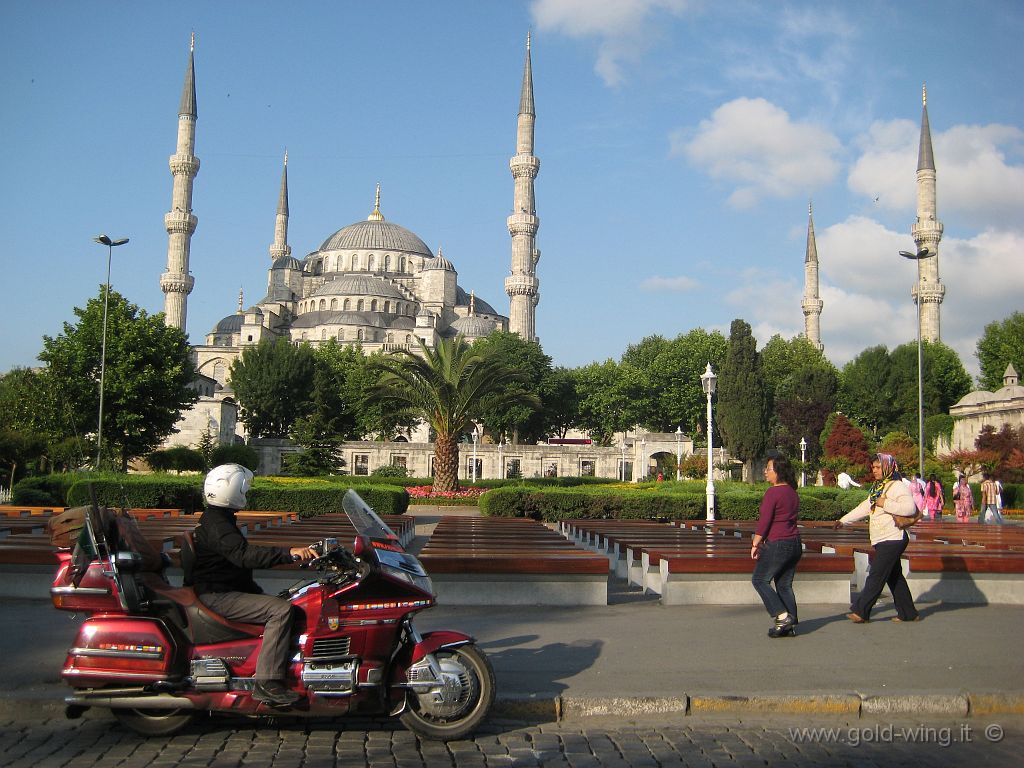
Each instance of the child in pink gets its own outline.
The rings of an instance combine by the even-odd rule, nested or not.
[[[932,520],[937,520],[941,518],[944,504],[944,498],[943,489],[935,474],[931,474],[925,488],[923,496],[923,507],[922,511],[925,517]]]

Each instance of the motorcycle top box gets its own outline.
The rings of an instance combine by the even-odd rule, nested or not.
[[[69,716],[77,716],[90,707],[108,707],[123,724],[149,736],[176,732],[202,713],[317,717],[353,714],[399,716],[405,726],[423,737],[447,740],[466,737],[486,718],[495,696],[494,674],[489,661],[470,636],[452,630],[419,634],[413,616],[437,602],[430,579],[417,558],[404,550],[397,536],[353,490],[346,491],[341,504],[355,532],[351,549],[341,546],[336,535],[311,544],[318,556],[308,564],[317,576],[303,580],[278,595],[291,603],[293,622],[285,685],[300,698],[286,709],[263,702],[252,696],[263,626],[228,621],[206,607],[191,588],[169,585],[162,567],[139,541],[138,527],[94,506],[83,513],[81,531],[74,545],[66,530],[51,593],[56,608],[90,614],[69,650],[62,674],[75,693],[66,698]],[[193,554],[191,534],[182,537],[182,560]]]

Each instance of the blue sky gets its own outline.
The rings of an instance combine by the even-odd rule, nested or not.
[[[1015,0],[871,2],[701,2],[690,0],[582,0],[383,2],[4,2],[0,6],[5,42],[0,54],[7,159],[0,202],[6,232],[0,370],[35,363],[43,334],[55,335],[105,280],[106,250],[91,240],[99,232],[132,238],[113,257],[113,287],[147,310],[160,312],[167,243],[162,217],[169,210],[178,107],[191,32],[195,31],[198,114],[196,153],[202,162],[192,201],[199,222],[189,263],[197,284],[188,301],[188,333],[197,342],[235,306],[241,288],[249,305],[264,295],[283,153],[289,150],[290,245],[301,258],[338,229],[369,215],[378,181],[385,217],[410,229],[455,264],[462,285],[507,314],[503,282],[510,264],[511,157],[527,30],[532,29],[535,96],[541,298],[536,323],[545,350],[559,364],[573,367],[618,355],[648,334],[674,336],[699,326],[724,330],[735,316],[751,322],[759,341],[804,330],[800,307],[808,201],[813,199],[824,307],[821,323],[826,355],[840,366],[870,344],[896,345],[915,338],[914,266],[896,254],[911,249],[922,82],[926,82],[937,171],[941,277],[946,287],[941,334],[975,374],[974,346],[985,324],[1021,309],[1024,284],[1024,111],[1020,94],[1024,6]]]

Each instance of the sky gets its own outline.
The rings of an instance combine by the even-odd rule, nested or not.
[[[198,112],[193,210],[199,222],[191,247],[187,331],[194,344],[236,308],[240,289],[248,306],[264,296],[283,157],[287,149],[290,199],[289,244],[300,259],[338,230],[370,215],[378,182],[383,216],[413,231],[456,265],[461,285],[507,315],[511,244],[505,221],[514,201],[511,173],[526,36],[531,31],[536,117],[539,306],[536,332],[555,365],[574,367],[621,356],[627,346],[655,333],[670,338],[698,327],[727,333],[734,317],[749,321],[759,342],[802,334],[803,261],[811,202],[821,271],[821,334],[826,356],[839,367],[872,345],[894,346],[916,339],[915,265],[897,254],[912,249],[922,85],[926,83],[936,168],[938,217],[945,227],[940,249],[942,339],[959,353],[969,373],[977,374],[976,344],[986,325],[1022,309],[1024,289],[1024,116],[1019,79],[1024,69],[1024,5],[1016,0],[861,2],[765,2],[692,0],[434,0],[430,2],[124,2],[0,0],[0,87],[5,105],[1,133],[8,148],[0,200],[4,228],[0,371],[36,364],[44,335],[56,336],[105,282],[107,249],[92,240],[99,233],[131,240],[112,252],[112,287],[149,313],[164,309],[159,280],[168,253],[163,217],[170,208],[178,107],[193,31]]]

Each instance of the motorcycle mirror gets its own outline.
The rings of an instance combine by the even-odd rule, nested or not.
[[[358,557],[363,554],[370,545],[370,541],[364,536],[357,536],[353,543],[353,554]]]

